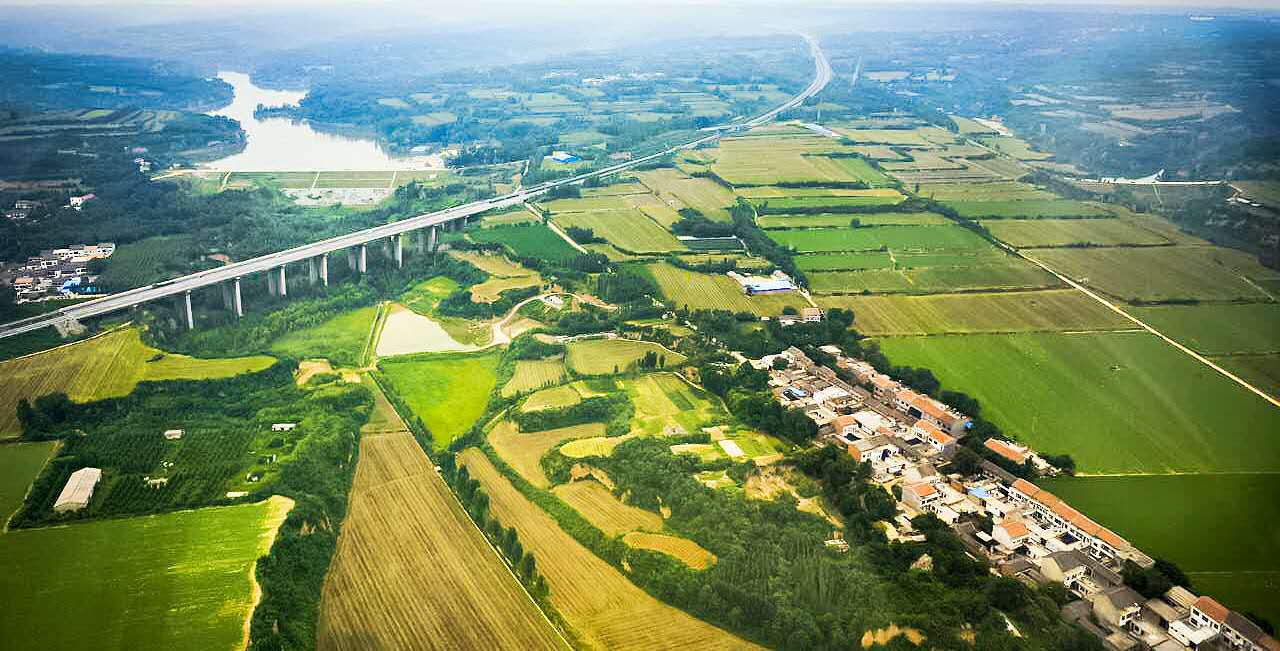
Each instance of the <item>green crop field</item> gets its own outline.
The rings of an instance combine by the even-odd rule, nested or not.
[[[5,380],[0,390],[0,439],[19,436],[22,431],[16,419],[16,407],[21,398],[31,400],[52,393],[65,393],[74,401],[88,401],[128,395],[141,380],[208,379],[228,377],[241,373],[259,371],[268,367],[276,360],[265,356],[205,360],[160,351],[144,344],[137,328],[124,328],[70,345],[16,359],[0,362],[0,374]]]
[[[994,201],[1052,200],[1058,199],[1057,195],[1026,183],[1011,181],[995,181],[984,183],[965,183],[961,184],[947,183],[922,183],[914,189],[914,193],[923,197],[929,197],[941,202],[962,201]]]
[[[580,403],[583,397],[579,391],[571,384],[567,384],[535,391],[522,404],[519,410],[527,412],[545,409],[571,406]]]
[[[984,144],[1020,160],[1043,160],[1052,158],[1052,154],[1032,150],[1029,144],[1018,138],[1005,136],[1003,137],[987,137],[980,139]]]
[[[902,202],[906,197],[894,188],[876,188],[866,189],[844,188],[799,187],[753,186],[736,189],[734,193],[755,203],[763,200],[784,198],[804,198],[819,197],[823,198],[838,197],[847,197],[878,198],[882,203],[894,204]]]
[[[976,250],[989,249],[992,245],[970,230],[957,226],[874,226],[858,228],[769,231],[769,237],[780,244],[802,252],[868,251],[886,247],[893,250]]]
[[[710,219],[722,221],[729,221],[728,208],[736,203],[736,196],[726,188],[710,179],[689,177],[679,170],[667,168],[638,173],[640,180],[661,199],[675,202],[700,211]]]
[[[983,256],[974,256],[974,264],[959,266],[931,266],[927,267],[854,271],[817,272],[807,274],[812,290],[817,293],[855,294],[860,292],[923,294],[955,292],[961,291],[1039,289],[1062,286],[1057,279],[1037,267],[1015,259],[996,260]]]
[[[566,370],[562,359],[554,359],[526,360],[517,360],[515,370],[510,380],[503,387],[501,393],[503,397],[510,397],[525,392],[557,383],[564,377]]]
[[[1000,200],[982,201],[962,200],[948,201],[947,205],[955,210],[963,217],[995,219],[1005,218],[1013,219],[1062,218],[1098,218],[1111,217],[1112,213],[1099,205],[1064,199],[1045,199],[1043,200]]]
[[[1057,271],[1081,283],[1126,300],[1159,301],[1195,299],[1200,300],[1270,300],[1268,296],[1249,280],[1262,284],[1280,277],[1280,272],[1264,268],[1251,256],[1240,251],[1215,247],[1150,247],[1140,248],[1045,249],[1033,252],[1032,256]]]
[[[245,624],[253,605],[252,570],[257,559],[267,552],[292,502],[278,496],[262,503],[201,509],[32,530],[11,531],[0,536],[0,592],[11,597],[0,611],[0,648],[82,649],[86,648],[232,650],[245,648]]]
[[[1090,244],[1100,246],[1135,245],[1163,245],[1173,243],[1159,234],[1145,229],[1127,220],[1113,219],[1041,219],[1037,220],[989,220],[982,223],[995,237],[1015,247],[1056,247],[1081,244]]]
[[[946,225],[952,223],[944,217],[935,213],[884,212],[886,213],[860,213],[854,214],[842,213],[804,214],[764,214],[757,218],[757,224],[764,229],[848,227],[854,219],[862,226],[893,225]]]
[[[658,285],[663,297],[672,309],[687,306],[690,310],[703,309],[722,309],[737,312],[751,312],[761,316],[778,316],[787,305],[798,309],[807,305],[802,296],[792,292],[759,296],[747,296],[740,285],[727,275],[696,272],[678,268],[664,262],[645,266]]]
[[[1280,602],[1274,598],[1280,587],[1280,540],[1273,525],[1280,520],[1280,474],[1196,474],[1188,475],[1064,478],[1041,481],[1041,485],[1129,540],[1150,555],[1175,561],[1190,576],[1194,593],[1209,594],[1232,609],[1255,612],[1274,621],[1280,620]]]
[[[529,225],[503,226],[473,231],[468,234],[469,239],[482,243],[499,243],[509,247],[515,256],[547,259],[563,261],[576,256],[580,253],[542,223]]]
[[[1280,410],[1155,337],[1144,333],[979,335],[884,339],[880,345],[894,364],[930,368],[946,388],[968,393],[982,403],[984,416],[1044,453],[1071,453],[1082,473],[1273,471],[1280,467],[1280,441],[1270,434],[1280,428]]]
[[[105,268],[97,282],[109,291],[121,291],[176,277],[189,272],[187,261],[194,257],[194,242],[190,236],[176,235],[147,238],[119,246],[111,257],[105,260]]]
[[[806,272],[817,271],[882,269],[891,269],[894,265],[889,253],[876,251],[861,253],[836,253],[801,255],[794,258],[797,267]]]
[[[368,341],[378,309],[375,305],[348,311],[315,326],[290,332],[272,342],[270,349],[275,354],[296,359],[313,358],[325,358],[338,365],[345,366],[357,366]]]
[[[1267,355],[1244,355],[1212,358],[1214,362],[1259,389],[1280,400],[1280,354],[1269,354]]]
[[[674,374],[653,373],[625,383],[625,387],[636,409],[632,422],[631,433],[641,435],[660,435],[676,428],[682,429],[686,433],[692,433],[727,417],[719,402],[695,390]]]
[[[1280,304],[1272,303],[1255,304],[1176,305],[1130,308],[1130,313],[1181,343],[1203,354],[1220,355],[1235,353],[1280,353]]]
[[[496,383],[496,369],[501,353],[494,351],[474,354],[446,354],[410,355],[380,360],[379,367],[413,413],[422,419],[431,433],[436,449],[443,449],[455,438],[465,433],[484,411]]]
[[[784,214],[792,211],[821,209],[826,210],[838,210],[849,207],[884,206],[896,205],[905,199],[900,195],[869,195],[867,196],[788,196],[753,199],[752,202],[761,214]]]
[[[854,183],[860,182],[875,186],[888,185],[888,178],[859,158],[831,158],[820,154],[846,151],[844,146],[828,138],[817,136],[754,136],[723,139],[712,170],[733,186],[775,185],[796,182]]]
[[[4,529],[9,518],[21,505],[31,484],[39,474],[45,464],[53,455],[57,443],[53,441],[33,443],[13,443],[0,445],[0,533]]]
[[[576,227],[591,229],[596,236],[602,237],[618,248],[628,252],[641,253],[656,253],[677,251],[685,248],[675,237],[656,222],[637,209],[582,212],[554,212],[553,217],[554,222],[563,228]]]
[[[1132,323],[1076,290],[1069,290],[925,295],[921,296],[844,296],[822,297],[817,301],[825,308],[836,307],[853,310],[856,316],[855,329],[864,335],[918,335],[952,333],[1112,330],[1134,327]]]
[[[621,339],[590,339],[570,342],[568,346],[568,365],[574,372],[584,375],[607,375],[615,373],[615,369],[620,372],[639,360],[648,352],[653,352],[666,358],[666,367],[670,368],[685,362],[685,356],[673,351],[669,351],[652,342]]]

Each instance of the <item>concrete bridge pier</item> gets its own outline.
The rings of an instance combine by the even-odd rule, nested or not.
[[[313,257],[308,259],[308,276],[310,285],[315,285],[319,279],[319,274],[317,258]]]
[[[274,270],[268,270],[266,274],[266,280],[268,291],[271,296],[277,296],[279,292],[277,285],[277,277]]]
[[[428,243],[428,251],[434,254],[437,248],[438,236],[438,227],[434,225],[430,227]]]
[[[357,254],[355,248],[347,248],[347,256],[348,268],[353,271],[357,269]]]
[[[398,268],[403,268],[404,252],[403,242],[404,238],[403,234],[394,237],[394,256]]]
[[[278,269],[278,275],[279,277],[277,282],[279,290],[279,295],[283,297],[287,295],[287,288],[285,266],[281,265]]]
[[[367,245],[362,243],[359,247],[358,260],[358,271],[362,274],[367,273]]]
[[[328,254],[326,253],[319,256],[319,275],[322,282],[325,287],[328,287],[329,283],[328,266]]]
[[[239,318],[243,317],[243,307],[241,295],[241,287],[240,278],[238,277],[233,280],[233,305],[236,316]]]
[[[191,291],[185,291],[182,295],[182,302],[183,312],[185,316],[185,322],[188,330],[193,330],[195,327],[191,295]]]

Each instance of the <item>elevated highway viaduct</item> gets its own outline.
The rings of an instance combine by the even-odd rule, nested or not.
[[[193,291],[217,285],[221,287],[224,305],[240,317],[244,312],[241,287],[242,279],[252,274],[267,274],[267,284],[273,294],[286,296],[288,286],[286,271],[288,265],[306,263],[310,282],[328,284],[330,255],[345,251],[349,266],[361,273],[367,271],[368,246],[388,241],[397,265],[403,265],[406,237],[416,233],[418,248],[436,250],[441,228],[464,224],[467,219],[488,211],[517,205],[544,194],[559,186],[583,183],[586,179],[604,177],[660,159],[673,153],[715,141],[727,134],[737,133],[766,123],[820,92],[832,78],[831,68],[816,39],[804,34],[814,61],[815,78],[804,90],[781,105],[751,119],[728,125],[724,129],[655,153],[567,178],[545,183],[501,196],[482,200],[311,243],[274,253],[91,300],[31,318],[0,325],[0,339],[48,327],[93,318],[163,299],[177,299],[180,314],[188,328],[195,328],[191,297]]]

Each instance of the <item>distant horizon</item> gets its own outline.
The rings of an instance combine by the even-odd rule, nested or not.
[[[1040,2],[1024,0],[899,0],[891,5],[881,2],[861,0],[801,0],[790,4],[821,5],[837,8],[841,6],[872,6],[885,9],[903,5],[916,7],[949,5],[959,7],[977,7],[994,6],[1044,10],[1101,7],[1132,8],[1186,12],[1207,11],[1280,11],[1280,0],[1074,0],[1067,2]],[[10,7],[55,9],[61,7],[76,7],[102,9],[173,8],[200,8],[215,11],[221,9],[250,7],[264,11],[312,6],[348,8],[362,5],[369,6],[382,5],[390,7],[401,3],[394,0],[370,0],[363,2],[344,2],[339,0],[225,0],[212,7],[201,0],[64,0],[52,3],[39,0],[0,0],[0,8]],[[677,5],[687,7],[703,7],[726,6],[746,7],[757,5],[778,8],[772,0],[693,0],[689,1],[661,0],[650,2],[643,0],[475,0],[459,11],[432,9],[444,15],[454,15],[488,6],[519,5],[544,8],[548,5],[589,5],[597,7],[604,3],[622,5]],[[403,3],[418,8],[423,7],[410,3]]]

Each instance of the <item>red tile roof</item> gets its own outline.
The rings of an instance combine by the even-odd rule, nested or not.
[[[937,493],[937,489],[932,484],[926,483],[919,484],[909,485],[905,488],[912,491],[919,497],[925,497]]]
[[[1004,442],[998,439],[990,438],[985,441],[984,445],[989,449],[1009,460],[1020,464],[1025,462],[1026,458],[1025,454],[1014,449]]]
[[[1019,478],[1014,481],[1012,488],[1016,489],[1029,497],[1034,498],[1042,491],[1029,481]]]
[[[1229,610],[1208,596],[1202,596],[1194,603],[1194,608],[1202,612],[1211,619],[1219,623],[1225,622]]]
[[[1011,539],[1016,539],[1029,535],[1029,530],[1023,522],[1014,520],[1010,520],[1001,523],[995,526],[1004,529]]]
[[[1095,536],[1113,547],[1118,549],[1129,546],[1128,541],[1108,529],[1104,528],[1099,529]]]

